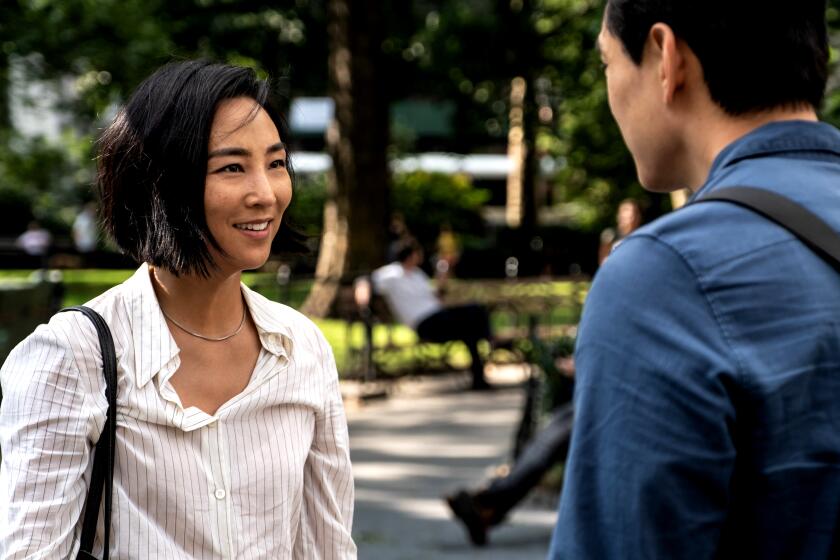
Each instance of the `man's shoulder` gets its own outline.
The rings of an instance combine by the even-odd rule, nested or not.
[[[709,247],[709,240],[720,224],[716,224],[709,218],[707,209],[692,205],[669,213],[648,224],[641,227],[619,242],[605,263],[605,269],[633,269],[643,266],[645,272],[655,267],[651,272],[658,274],[662,273],[661,267],[672,268],[677,261],[691,262],[704,255]],[[651,245],[660,249],[652,252],[652,258],[639,259],[640,254],[651,253]]]
[[[725,264],[746,256],[755,255],[760,248],[772,245],[787,234],[775,225],[743,208],[720,202],[690,205],[668,214],[638,229],[618,243],[596,276],[593,291],[596,295],[606,292],[606,299],[617,297],[635,300],[651,297],[658,301],[666,297],[685,298],[690,293],[703,294],[702,286],[711,278],[721,279],[720,271]]]
[[[375,269],[371,275],[374,281],[379,281],[404,275],[403,274],[403,268],[399,263],[393,262]]]
[[[700,203],[692,203],[642,227],[622,242],[622,247],[635,239],[647,238],[667,247],[699,275],[703,276],[728,263],[773,250],[792,237],[787,231],[752,211],[729,202],[711,201]],[[615,251],[620,252],[621,246]]]
[[[728,202],[711,201],[690,204],[637,230],[618,245],[596,277],[593,300],[610,307],[615,299],[640,301],[649,298],[661,309],[670,298],[679,303],[673,307],[675,312],[690,298],[695,297],[713,303],[719,316],[735,317],[733,321],[740,324],[742,317],[737,313],[742,302],[749,301],[760,307],[784,292],[790,300],[793,294],[821,293],[833,284],[832,276],[824,271],[819,259],[787,230],[753,211]],[[805,195],[799,194],[799,203],[826,217],[840,197],[815,188]],[[768,189],[796,199],[797,193],[786,192],[769,182]],[[807,266],[810,273],[802,274]]]

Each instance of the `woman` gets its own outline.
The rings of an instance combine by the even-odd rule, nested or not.
[[[119,372],[116,463],[110,555],[117,558],[356,558],[351,534],[353,491],[346,425],[332,352],[320,332],[307,318],[248,289],[240,281],[242,271],[259,267],[266,261],[292,194],[292,180],[281,117],[268,101],[269,86],[247,69],[194,60],[166,65],[142,83],[99,141],[99,184],[105,228],[123,250],[143,264],[129,280],[87,303],[104,317],[114,336]],[[0,372],[4,397],[0,414],[0,558],[74,557],[91,464],[91,450],[102,429],[107,408],[94,327],[79,313],[61,313],[15,348]]]

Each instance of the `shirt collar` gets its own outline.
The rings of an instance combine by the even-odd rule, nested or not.
[[[726,168],[743,160],[783,153],[788,154],[799,152],[817,152],[830,153],[840,157],[840,131],[826,123],[800,120],[772,122],[759,127],[731,143],[718,154],[713,162],[707,179],[703,186],[697,190],[692,198],[696,198],[702,192],[722,174]]]
[[[170,332],[161,310],[152,284],[148,265],[144,263],[126,283],[128,290],[130,320],[130,327],[135,361],[134,368],[138,387],[142,387],[169,364],[174,364],[180,350]]]
[[[242,284],[242,292],[252,318],[258,330],[262,346],[269,352],[279,357],[288,359],[292,355],[293,343],[292,331],[288,325],[292,323],[291,318],[286,315],[291,312],[283,306],[271,301]]]
[[[126,283],[129,298],[129,313],[131,317],[131,333],[134,350],[136,380],[138,387],[142,387],[162,371],[166,376],[179,366],[177,358],[180,350],[172,336],[161,310],[150,277],[149,266],[144,263]],[[257,328],[261,343],[265,350],[284,360],[288,360],[292,353],[292,334],[287,321],[284,321],[283,307],[275,304],[242,284],[241,289],[251,316]]]

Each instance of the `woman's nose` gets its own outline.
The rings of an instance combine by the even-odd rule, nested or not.
[[[270,205],[274,203],[276,199],[276,195],[271,181],[266,171],[258,171],[254,173],[250,182],[250,189],[247,196],[246,202],[250,205]]]

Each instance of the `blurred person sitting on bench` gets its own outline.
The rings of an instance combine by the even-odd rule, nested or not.
[[[484,376],[484,363],[477,349],[478,340],[490,339],[489,317],[485,307],[477,305],[444,306],[432,286],[429,277],[420,267],[423,260],[423,249],[415,239],[407,239],[397,248],[396,261],[373,271],[372,278],[374,291],[383,296],[397,320],[413,328],[422,340],[432,342],[444,342],[459,340],[465,343],[471,355],[472,390],[482,390],[490,387]]]

